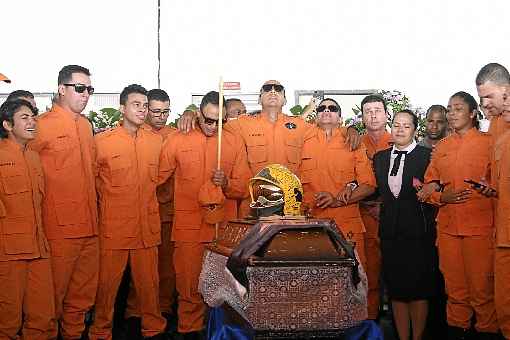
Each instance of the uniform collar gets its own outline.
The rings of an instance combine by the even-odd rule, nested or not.
[[[1,145],[9,149],[10,150],[17,150],[22,152],[28,149],[28,144],[24,147],[23,147],[18,143],[8,138],[4,138],[0,139],[0,145]]]

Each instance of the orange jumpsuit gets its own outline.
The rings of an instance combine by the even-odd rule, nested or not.
[[[178,332],[185,333],[203,330],[206,307],[198,290],[198,280],[202,265],[202,259],[205,245],[213,240],[215,232],[214,225],[206,223],[203,219],[204,212],[199,204],[198,198],[201,187],[211,179],[211,175],[217,164],[217,136],[207,137],[200,130],[194,130],[188,134],[175,134],[165,142],[161,156],[160,181],[164,181],[173,174],[175,178],[174,189],[174,205],[175,211],[172,234],[172,240],[175,241],[174,262],[178,295]],[[221,168],[225,173],[228,179],[228,185],[223,191],[226,198],[224,205],[225,213],[225,221],[237,217],[236,199],[248,197],[247,186],[250,175],[245,148],[240,138],[225,129],[222,138]]]
[[[359,184],[365,184],[375,187],[375,180],[371,165],[366,154],[366,150],[363,145],[355,151],[351,151],[339,129],[334,130],[330,140],[326,140],[325,132],[318,128],[313,128],[305,137],[302,153],[302,159],[300,171],[304,194],[304,202],[312,208],[312,216],[320,218],[334,218],[337,225],[347,239],[354,243],[364,269],[366,268],[365,243],[365,228],[362,221],[358,202],[337,208],[328,208],[324,209],[315,207],[314,194],[322,191],[329,192],[335,196],[346,187],[348,183],[355,181]]]
[[[440,269],[444,277],[448,297],[447,306],[447,321],[449,325],[466,329],[470,327],[473,314],[476,315],[476,329],[481,332],[496,332],[498,328],[494,303],[494,244],[493,237],[494,229],[492,203],[490,199],[473,190],[469,199],[463,203],[453,204],[438,204],[441,193],[435,191],[430,201],[440,206],[437,221],[438,237],[437,241],[439,254]],[[491,137],[472,128],[463,135],[454,134],[444,139],[437,144],[425,176],[425,182],[438,181],[445,186],[445,191],[452,187],[454,190],[467,189],[471,186],[463,181],[467,178],[477,181],[486,176],[490,163]]]
[[[381,266],[380,242],[378,234],[379,226],[379,221],[370,214],[368,209],[370,205],[374,203],[374,197],[363,200],[360,204],[361,216],[366,229],[365,240],[365,252],[367,260],[366,272],[368,281],[368,319],[376,319],[379,313],[380,299],[380,290],[379,285]],[[372,161],[375,153],[391,147],[391,134],[385,132],[377,142],[377,143],[367,134],[362,137],[362,142],[366,149],[369,160]]]
[[[31,148],[39,152],[45,176],[46,193],[42,207],[43,226],[50,245],[52,269],[54,278],[56,319],[60,322],[61,333],[64,339],[75,339],[80,337],[85,327],[84,322],[85,314],[94,304],[97,288],[99,257],[99,248],[97,222],[97,205],[93,163],[95,152],[91,125],[87,119],[80,115],[76,116],[55,104],[50,111],[38,117],[38,131],[36,139],[30,143]],[[57,330],[56,324],[51,338],[56,338]]]
[[[299,117],[295,117],[279,114],[277,121],[273,124],[269,119],[267,113],[263,112],[255,116],[244,115],[235,120],[231,120],[224,129],[240,135],[244,143],[252,176],[254,176],[263,168],[268,165],[277,163],[285,166],[294,173],[298,175],[298,172],[301,160],[301,152],[304,141],[305,133],[314,126],[310,124]],[[248,199],[242,202],[240,209],[240,218],[248,215],[250,211],[249,206],[250,200]],[[346,129],[341,127],[342,134],[346,136]]]
[[[138,129],[136,137],[131,135],[121,126],[95,136],[97,152],[97,184],[100,220],[100,236],[101,250],[99,283],[97,296],[95,321],[90,330],[90,339],[111,339],[113,311],[116,296],[124,270],[129,263],[131,270],[131,276],[135,289],[142,320],[142,333],[145,338],[164,332],[166,323],[160,312],[159,299],[158,246],[161,241],[161,229],[156,190],[158,178],[159,159],[162,143],[162,137],[152,132],[150,127],[144,125]]]
[[[496,205],[494,220],[495,220],[496,236],[495,259],[494,269],[495,283],[495,301],[498,323],[503,334],[506,338],[510,338],[510,294],[508,294],[510,273],[510,171],[510,131],[501,134],[494,145],[491,157],[491,187],[495,189],[498,193],[498,197],[495,201]]]
[[[171,240],[171,226],[173,218],[173,176],[163,184],[157,187],[157,197],[159,204],[159,210],[161,225],[161,243],[158,248],[159,295],[161,312],[172,314],[172,308],[174,304],[176,292],[175,285],[175,272],[173,264],[173,258],[174,244]],[[140,316],[140,312],[136,302],[136,293],[133,285],[131,281],[130,288],[127,302],[126,317]],[[165,126],[159,130],[152,129],[152,131],[162,136],[164,140],[176,132],[176,129],[169,126]]]
[[[42,225],[41,206],[44,193],[44,180],[42,168],[38,154],[27,148],[23,151],[20,145],[8,139],[1,139],[0,144],[0,179],[2,183],[0,187],[0,339],[17,339],[18,331],[22,331],[22,339],[47,339],[55,317],[53,280],[49,256],[50,250]]]

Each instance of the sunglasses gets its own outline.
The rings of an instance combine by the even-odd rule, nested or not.
[[[88,93],[90,95],[92,95],[94,92],[94,87],[90,86],[87,86],[83,84],[78,83],[76,84],[62,84],[65,86],[70,86],[74,87],[75,92],[79,93],[83,93],[86,89]]]
[[[206,117],[202,112],[201,114],[202,116],[206,125],[212,125],[216,124],[217,125],[219,120],[217,119],[213,119]],[[227,123],[227,119],[222,119],[222,123],[225,124]]]
[[[171,111],[170,109],[163,110],[155,109],[154,110],[149,108],[149,110],[153,115],[155,117],[164,117],[169,115]]]
[[[264,84],[262,87],[262,91],[265,92],[269,92],[273,89],[275,90],[273,91],[280,93],[284,91],[284,86],[279,84]]]
[[[331,112],[338,112],[339,110],[338,106],[334,105],[327,105],[329,106],[323,105],[321,105],[317,107],[316,111],[319,112],[323,112],[327,109]]]

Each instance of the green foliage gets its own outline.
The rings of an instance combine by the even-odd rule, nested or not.
[[[419,140],[425,136],[426,122],[426,113],[423,109],[414,107],[407,96],[400,91],[396,90],[391,91],[381,90],[377,93],[382,96],[386,102],[388,114],[388,126],[389,128],[394,114],[403,110],[408,109],[414,112],[418,117],[417,136]],[[354,118],[350,118],[346,120],[345,125],[348,126],[352,125],[362,134],[366,133],[366,130],[362,121],[362,110],[357,104],[352,110],[354,114]]]
[[[199,106],[198,108],[195,104],[191,104],[187,106],[185,110],[186,111],[191,111],[195,112],[199,111]]]
[[[112,128],[117,125],[121,118],[121,112],[114,108],[101,108],[98,112],[92,111],[89,112],[88,117],[89,120],[92,124],[95,130],[102,130]]]

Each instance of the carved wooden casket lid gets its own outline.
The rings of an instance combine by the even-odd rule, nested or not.
[[[217,240],[208,246],[209,249],[228,257],[241,243],[248,235],[253,228],[257,228],[260,233],[268,232],[268,228],[281,229],[266,239],[263,245],[252,255],[249,262],[253,265],[263,265],[267,263],[274,265],[278,263],[285,264],[291,263],[310,264],[326,262],[349,262],[353,260],[353,256],[346,252],[345,248],[339,245],[329,230],[333,230],[343,237],[333,221],[326,219],[276,217],[256,220],[233,220],[220,227]]]

